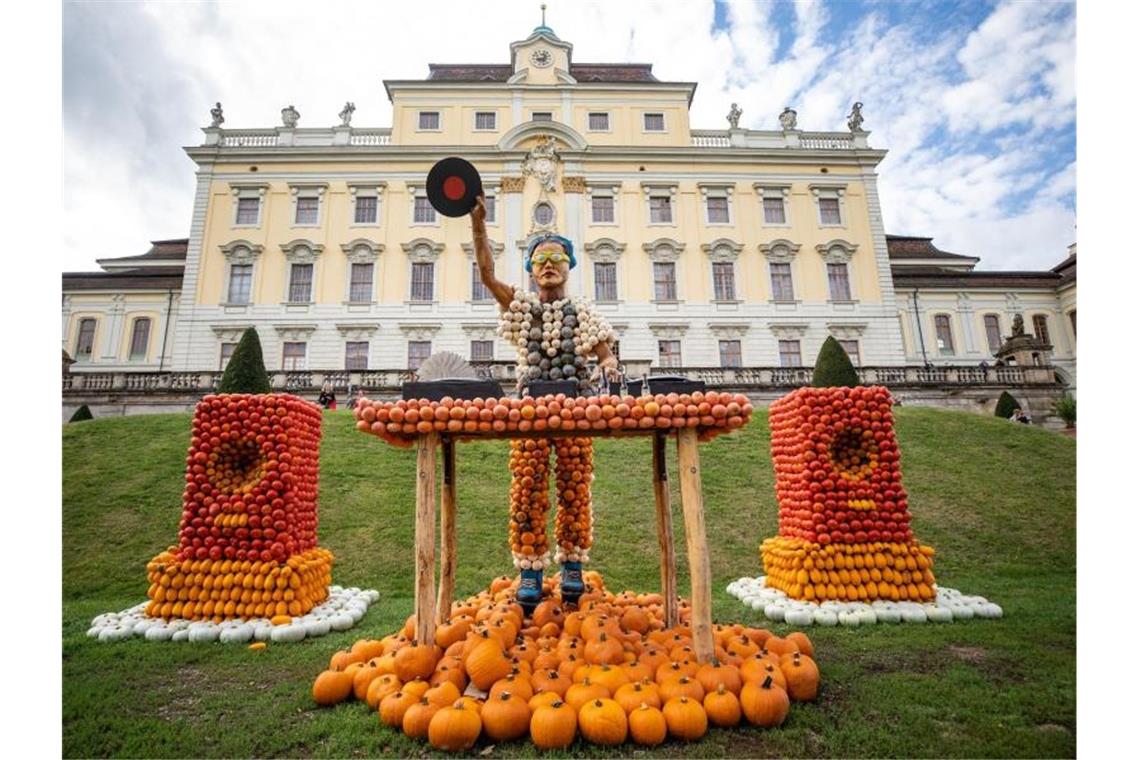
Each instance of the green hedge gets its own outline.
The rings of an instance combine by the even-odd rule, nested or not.
[[[855,387],[860,385],[859,377],[847,353],[834,337],[829,336],[824,342],[816,359],[811,386],[816,387]]]
[[[250,327],[245,330],[226,368],[218,389],[218,393],[233,393],[260,394],[269,393],[271,389],[264,364],[259,338],[255,328]]]
[[[998,417],[1009,419],[1012,415],[1014,410],[1021,407],[1020,403],[1007,391],[1003,391],[997,402],[994,414]]]

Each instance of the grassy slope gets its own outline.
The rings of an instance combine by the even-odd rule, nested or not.
[[[242,647],[149,644],[141,640],[103,646],[83,636],[93,615],[138,603],[145,597],[145,562],[176,537],[189,415],[116,418],[63,427],[63,508],[63,748],[65,756],[325,756],[421,754],[423,747],[385,729],[359,703],[321,710],[312,705],[308,687],[331,653],[361,637],[387,634],[412,611],[413,455],[354,432],[348,412],[326,413],[322,456],[320,543],[336,553],[335,582],[377,588],[382,597],[355,630],[255,654]],[[796,706],[780,731],[714,731],[698,745],[667,744],[653,754],[688,756],[1075,756],[1075,443],[1061,435],[980,416],[907,407],[898,411],[898,429],[917,536],[938,550],[935,573],[941,584],[989,597],[1005,607],[1001,621],[860,629],[812,629],[825,685],[817,704]],[[761,413],[749,428],[703,447],[703,471],[716,619],[772,626],[723,592],[727,581],[760,572],[757,545],[777,529],[766,420]],[[656,590],[658,579],[647,440],[606,441],[597,445],[595,567],[605,573],[610,589]],[[460,559],[456,592],[465,596],[511,568],[505,542],[506,446],[485,443],[462,445],[458,457]],[[529,741],[495,747],[494,755],[533,756]],[[571,750],[579,756],[630,754],[631,744],[614,753],[578,743]],[[687,588],[680,515],[675,511],[682,589]]]

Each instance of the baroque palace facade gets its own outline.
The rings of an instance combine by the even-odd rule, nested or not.
[[[881,368],[871,382],[947,381],[946,364],[972,368],[989,361],[1019,313],[1052,348],[1051,364],[1061,385],[1075,386],[1075,251],[1051,272],[980,272],[977,258],[939,251],[930,239],[885,234],[875,172],[887,151],[869,147],[858,106],[851,113],[848,132],[802,132],[790,108],[780,115],[778,131],[738,128],[740,111],[733,105],[727,130],[694,130],[688,120],[695,83],[658,81],[649,65],[573,63],[571,45],[543,26],[510,47],[510,65],[431,65],[427,79],[384,81],[394,116],[390,129],[351,126],[353,106],[347,103],[337,127],[301,127],[295,107],[283,108],[281,127],[226,130],[220,104],[201,144],[185,150],[197,165],[197,186],[188,239],[156,241],[146,254],[98,261],[104,271],[63,275],[63,349],[73,363],[64,383],[67,391],[200,390],[225,364],[244,328],[257,327],[268,367],[297,388],[321,379],[384,387],[379,371],[411,371],[430,353],[446,350],[507,373],[513,350],[496,336],[497,306],[477,278],[467,219],[442,218],[428,205],[424,184],[429,167],[442,156],[461,155],[479,167],[489,204],[488,226],[500,280],[526,282],[521,255],[531,235],[553,229],[574,241],[578,265],[570,275],[569,291],[594,299],[618,333],[620,357],[633,374],[678,370],[741,386],[799,384],[827,335],[838,338],[860,368]],[[1024,377],[983,373],[953,380],[983,385],[1024,382]]]

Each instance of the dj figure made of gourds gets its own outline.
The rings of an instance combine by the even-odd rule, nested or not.
[[[519,391],[534,380],[574,380],[584,392],[600,374],[606,380],[619,380],[618,361],[613,353],[613,330],[585,299],[566,296],[568,273],[576,264],[572,241],[553,233],[540,234],[529,244],[524,265],[535,281],[538,292],[506,284],[495,278],[493,257],[486,234],[484,198],[479,195],[470,214],[475,252],[481,279],[500,306],[499,334],[510,342],[519,355],[516,373]],[[592,511],[590,485],[593,479],[593,439],[584,436],[547,439],[511,440],[511,474],[509,536],[514,562],[521,575],[517,601],[527,609],[541,600],[544,569],[552,562],[547,532],[549,453],[554,448],[557,506],[554,561],[562,564],[561,591],[564,600],[575,601],[585,590],[581,572],[592,544]],[[591,357],[597,357],[597,370],[589,367]]]

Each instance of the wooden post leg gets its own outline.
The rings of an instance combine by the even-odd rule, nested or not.
[[[665,624],[668,629],[678,624],[676,573],[676,563],[665,455],[665,445],[666,437],[664,432],[657,432],[653,439],[653,485],[656,507],[656,519],[660,558],[661,592],[664,598],[665,616]]]
[[[456,517],[457,513],[455,471],[455,442],[450,439],[444,439],[442,444],[443,464],[443,487],[441,501],[440,528],[440,573],[439,588],[436,606],[436,624],[444,624],[449,617],[455,585],[455,574],[457,558],[456,533]]]
[[[687,427],[678,430],[678,464],[682,506],[686,534],[687,554],[691,580],[691,592],[693,645],[699,662],[710,662],[714,657],[714,648],[711,615],[711,581],[703,507],[703,500],[696,429]]]
[[[417,437],[417,469],[415,547],[416,551],[415,590],[416,638],[422,644],[434,644],[435,622],[435,587],[434,580],[435,548],[436,470],[436,448],[439,442],[439,435],[434,432]]]

